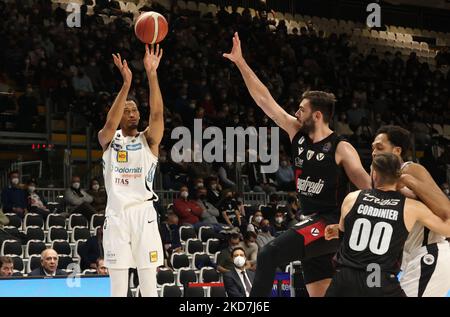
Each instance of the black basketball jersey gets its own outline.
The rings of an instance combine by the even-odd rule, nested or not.
[[[337,260],[339,265],[367,271],[370,264],[379,264],[382,272],[397,274],[400,268],[402,254],[404,245],[409,233],[404,222],[404,211],[405,197],[401,194],[395,191],[383,191],[375,189],[361,191],[354,205],[344,220],[345,236],[337,256]]]
[[[338,220],[340,207],[343,200],[348,192],[348,179],[343,167],[337,165],[335,158],[336,148],[339,142],[345,140],[337,136],[334,132],[324,139],[316,143],[312,142],[308,135],[299,132],[294,137],[292,143],[292,149],[293,161],[295,168],[295,175],[296,189],[300,203],[300,208],[304,214],[310,214],[314,213],[325,214],[330,214]]]

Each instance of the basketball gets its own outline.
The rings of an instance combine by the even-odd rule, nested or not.
[[[156,12],[143,12],[137,19],[135,25],[135,34],[139,40],[146,44],[155,44],[161,42],[166,36],[168,32],[168,24],[165,18],[160,14]]]

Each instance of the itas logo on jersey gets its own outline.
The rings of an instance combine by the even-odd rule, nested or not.
[[[324,180],[320,179],[316,182],[310,181],[310,177],[309,176],[305,179],[298,178],[297,181],[297,191],[301,193],[310,196],[313,194],[320,194],[324,186]]]
[[[142,149],[142,143],[138,143],[134,144],[128,145],[126,147],[126,150],[131,151],[137,151]]]
[[[158,261],[158,253],[157,251],[153,251],[151,252],[150,253],[150,262],[153,263]]]
[[[120,163],[124,163],[128,162],[128,152],[126,151],[118,151],[117,154],[117,162]]]

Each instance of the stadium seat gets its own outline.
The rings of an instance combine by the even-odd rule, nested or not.
[[[60,254],[62,255],[57,255],[59,256],[58,263],[58,269],[64,269],[66,270],[69,265],[73,263],[74,263],[71,256],[70,255],[66,255]]]
[[[39,255],[31,255],[28,261],[27,268],[27,273],[29,273],[35,269],[41,266],[41,256]]]
[[[23,224],[23,229],[25,230],[27,227],[32,226],[37,226],[43,229],[44,227],[44,221],[42,216],[38,214],[34,213],[27,213],[25,216]]]
[[[48,232],[48,236],[47,241],[50,243],[54,241],[55,240],[68,240],[68,234],[66,229],[62,227],[54,226],[56,227],[51,227]]]
[[[213,255],[220,250],[221,243],[219,239],[208,239],[206,243],[206,251],[209,255]]]
[[[25,273],[24,270],[24,265],[23,260],[20,256],[16,255],[10,255],[10,256],[13,261],[13,267],[14,271],[19,271],[17,272]]]
[[[70,245],[66,240],[54,240],[52,243],[51,248],[55,250],[56,251],[58,255],[71,255],[72,253]]]
[[[71,214],[69,218],[69,221],[68,230],[73,230],[74,227],[79,226],[84,227],[88,227],[88,223],[86,218],[81,214]]]
[[[207,253],[201,252],[195,252],[192,259],[192,267],[196,269],[200,269],[204,267],[209,267],[213,266],[213,264],[210,257]]]
[[[4,240],[1,247],[0,255],[4,256],[5,255],[15,255],[22,256],[23,250],[22,252],[22,247],[21,243],[16,240]]]
[[[83,275],[97,275],[97,271],[94,269],[86,269],[80,274]]]
[[[56,214],[50,214],[47,216],[46,223],[46,227],[45,225],[46,230],[53,226],[60,226],[65,228],[66,226],[66,221],[64,217],[60,215]]]
[[[46,249],[47,248],[44,242],[39,240],[31,240],[27,242],[25,249],[25,258],[29,258],[33,255],[40,255],[42,251]]]
[[[184,297],[201,297],[205,297],[205,292],[203,287],[184,287]]]
[[[20,232],[18,228],[14,226],[7,226],[3,227],[3,230],[9,234],[15,237],[19,237],[20,236]]]
[[[193,238],[197,238],[194,228],[190,226],[180,226],[179,231],[180,238],[181,242],[185,242],[189,239]]]
[[[173,268],[173,269],[177,270],[184,267],[184,268],[188,268],[190,265],[189,259],[187,255],[183,253],[172,253],[171,257],[171,261],[170,261]]]
[[[207,297],[227,297],[225,290],[226,289],[222,286],[212,286],[207,288]]]
[[[74,258],[81,258],[82,249],[83,249],[86,243],[86,240],[79,240],[77,241],[76,241],[74,249],[74,255],[73,253]]]
[[[198,233],[199,238],[202,242],[206,242],[211,237],[214,232],[213,228],[212,228],[209,226],[201,226],[199,229],[199,235]]]
[[[182,297],[183,294],[181,288],[176,285],[172,284],[163,284],[161,290],[161,296],[164,297]]]
[[[200,277],[199,279],[200,283],[207,283],[216,282],[220,282],[220,276],[218,272],[214,268],[210,267],[202,267],[200,270]]]
[[[103,214],[94,214],[91,219],[90,224],[90,230],[95,230],[95,228],[99,226],[103,226],[104,221],[105,219],[105,215]]]
[[[90,238],[91,237],[91,233],[89,229],[85,227],[77,226],[73,228],[71,235],[71,242],[74,243],[79,240],[86,240]]]
[[[174,273],[171,269],[167,268],[159,268],[157,274],[157,286],[160,287],[164,284],[171,284],[175,283],[175,277]]]
[[[28,226],[26,229],[25,233],[27,238],[27,240],[36,240],[45,241],[45,234],[41,227],[37,226]]]
[[[203,252],[203,244],[201,240],[197,239],[188,239],[186,242],[186,251],[187,255],[192,255],[197,252]]]
[[[192,282],[196,283],[198,281],[197,279],[197,275],[194,269],[186,268],[180,268],[178,272],[177,279],[177,285],[180,286],[187,287],[188,285],[188,283]]]
[[[17,228],[21,228],[22,226],[22,221],[20,217],[17,214],[13,213],[5,213],[5,216],[7,216],[9,220],[9,226],[13,226]]]

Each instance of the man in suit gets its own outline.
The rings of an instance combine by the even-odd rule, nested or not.
[[[57,269],[58,263],[58,256],[57,252],[53,249],[49,248],[42,251],[41,256],[41,267],[37,268],[28,274],[28,276],[40,276],[47,277],[62,276],[67,275],[63,270]]]
[[[234,269],[230,270],[230,271],[223,274],[223,279],[226,292],[229,297],[249,297],[255,274],[253,271],[245,269],[246,259],[245,251],[242,247],[238,246],[233,249],[231,253],[231,257],[234,264]]]

